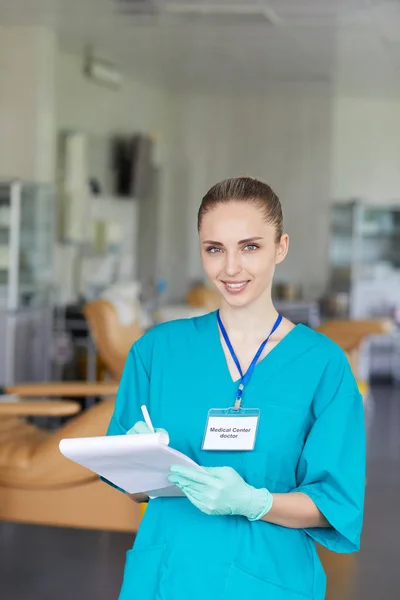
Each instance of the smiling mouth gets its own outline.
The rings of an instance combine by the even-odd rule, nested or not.
[[[234,282],[230,282],[225,281],[221,282],[224,284],[226,290],[230,293],[239,293],[244,290],[249,282],[250,281]]]

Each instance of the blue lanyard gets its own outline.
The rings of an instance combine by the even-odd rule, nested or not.
[[[235,410],[239,410],[241,406],[241,401],[244,387],[248,382],[261,355],[265,347],[271,336],[279,326],[282,320],[282,315],[278,315],[278,316],[270,333],[266,339],[262,342],[247,371],[244,375],[241,366],[231,343],[229,337],[220,317],[219,309],[217,315],[218,323],[226,344],[236,365],[241,377],[241,381],[237,393],[234,408]]]

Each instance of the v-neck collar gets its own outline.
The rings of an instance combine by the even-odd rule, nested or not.
[[[247,386],[251,385],[252,380],[256,379],[259,372],[265,372],[265,369],[272,368],[291,340],[297,336],[298,331],[302,329],[302,324],[298,324],[284,336],[281,341],[276,344],[256,365],[252,376]],[[220,334],[217,317],[217,310],[210,315],[212,335],[216,347],[217,367],[224,375],[230,383],[232,385],[239,385],[241,378],[239,375],[237,379],[232,378],[224,351]]]

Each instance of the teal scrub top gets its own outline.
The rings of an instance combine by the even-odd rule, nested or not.
[[[216,316],[214,312],[201,317],[170,322],[155,327],[139,339],[131,348],[122,377],[108,435],[124,435],[137,421],[143,420],[140,405],[147,404],[154,426],[166,428],[170,436],[170,445],[204,466],[231,466],[250,484],[258,488],[265,487],[274,493],[304,492],[312,499],[331,524],[331,528],[291,529],[261,521],[251,522],[240,516],[209,516],[201,512],[185,498],[161,498],[150,500],[132,550],[128,552],[119,600],[242,600],[246,598],[269,600],[322,600],[325,596],[325,576],[315,548],[315,541],[336,552],[350,553],[358,550],[362,526],[365,482],[365,436],[363,403],[346,356],[339,347],[327,338],[303,325],[298,325],[258,363],[243,395],[243,407],[260,408],[260,419],[254,451],[203,451],[201,447],[209,408],[232,407],[238,384],[231,379],[220,339]]]

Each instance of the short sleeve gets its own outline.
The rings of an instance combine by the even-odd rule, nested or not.
[[[329,549],[339,553],[351,553],[359,550],[364,508],[366,458],[364,414],[363,402],[347,361],[343,367],[341,377],[335,380],[338,375],[337,369],[325,378],[323,389],[318,393],[327,395],[328,399],[321,397],[317,398],[317,414],[307,437],[297,469],[298,492],[302,492],[310,497],[328,521],[332,527],[307,529],[306,533],[316,541]],[[327,392],[330,378],[330,388],[335,390],[330,398]]]
[[[120,381],[113,414],[107,431],[107,435],[125,435],[130,428],[138,421],[143,419],[140,406],[148,403],[149,391],[149,377],[141,356],[138,341],[132,347],[127,357],[122,376]],[[99,478],[118,490],[119,488],[102,477]]]
[[[149,393],[149,376],[146,369],[140,351],[139,344],[137,341],[132,347],[128,355],[120,382],[117,395],[113,414],[107,431],[107,435],[123,435],[139,420],[144,420],[139,407],[143,404],[147,404]]]

